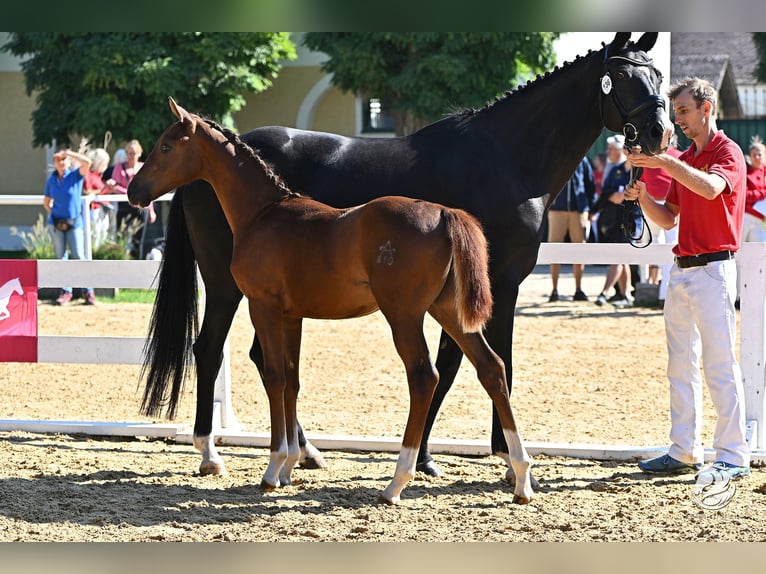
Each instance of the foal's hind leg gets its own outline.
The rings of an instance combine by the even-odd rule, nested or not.
[[[506,479],[509,480],[509,474],[515,474],[514,503],[527,504],[533,497],[532,477],[530,472],[531,460],[526,451],[516,425],[510,402],[505,373],[505,368],[501,360],[491,349],[481,333],[465,333],[455,339],[463,349],[465,354],[476,368],[479,380],[495,405],[509,451],[510,467],[506,473]]]
[[[434,305],[429,311],[442,326],[454,339],[475,367],[480,382],[492,400],[500,419],[506,441],[509,447],[510,468],[506,471],[506,480],[509,474],[515,474],[514,503],[526,504],[531,501],[534,495],[530,470],[531,460],[526,451],[517,428],[511,408],[503,361],[492,351],[482,333],[478,332],[465,333],[458,323],[452,304],[448,301],[445,306]]]
[[[406,370],[410,397],[410,409],[405,429],[393,479],[380,496],[385,503],[394,504],[399,502],[401,493],[409,481],[414,477],[419,444],[421,440],[428,408],[438,381],[438,375],[431,361],[426,341],[423,332],[423,315],[418,318],[390,319],[387,315],[392,331],[395,345],[398,353],[402,359]]]

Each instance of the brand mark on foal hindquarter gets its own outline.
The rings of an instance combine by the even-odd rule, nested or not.
[[[392,247],[390,240],[383,245],[379,246],[379,253],[377,259],[377,263],[384,264],[391,266],[394,262],[394,253],[396,249]]]

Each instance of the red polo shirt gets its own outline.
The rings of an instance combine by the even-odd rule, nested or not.
[[[671,181],[666,201],[679,206],[678,244],[672,248],[675,254],[683,256],[717,252],[723,250],[738,251],[740,245],[746,195],[746,164],[740,147],[719,129],[701,152],[697,155],[694,141],[687,151],[683,152],[679,159],[702,171],[719,175],[726,181],[726,188],[714,200],[708,200],[693,192],[675,180]]]

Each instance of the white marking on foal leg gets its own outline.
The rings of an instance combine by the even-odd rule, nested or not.
[[[526,451],[518,431],[512,431],[507,429],[503,429],[504,435],[509,448],[510,468],[506,474],[506,478],[512,469],[516,479],[514,493],[514,503],[525,504],[530,502],[534,495],[533,489],[531,483],[531,476],[530,472],[531,464],[531,460]]]
[[[380,495],[383,500],[390,504],[397,504],[400,500],[400,495],[407,484],[415,475],[415,470],[417,458],[417,449],[402,446],[398,459],[393,479],[384,491]]]
[[[216,451],[213,434],[205,436],[193,436],[193,444],[202,453],[202,461],[199,470],[201,475],[219,475],[224,476],[228,474],[223,460]]]
[[[293,441],[288,444],[287,457],[283,466],[280,472],[279,478],[281,485],[287,485],[292,483],[291,476],[292,471],[300,458],[301,449],[300,448],[296,432],[294,435]]]
[[[286,438],[284,438],[278,450],[274,451],[270,451],[270,460],[261,482],[261,487],[267,490],[271,490],[280,486],[280,472],[288,456],[288,450]]]

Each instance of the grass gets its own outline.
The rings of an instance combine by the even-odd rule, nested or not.
[[[156,289],[121,288],[117,290],[116,295],[111,301],[115,303],[140,303],[153,304],[155,300]]]

